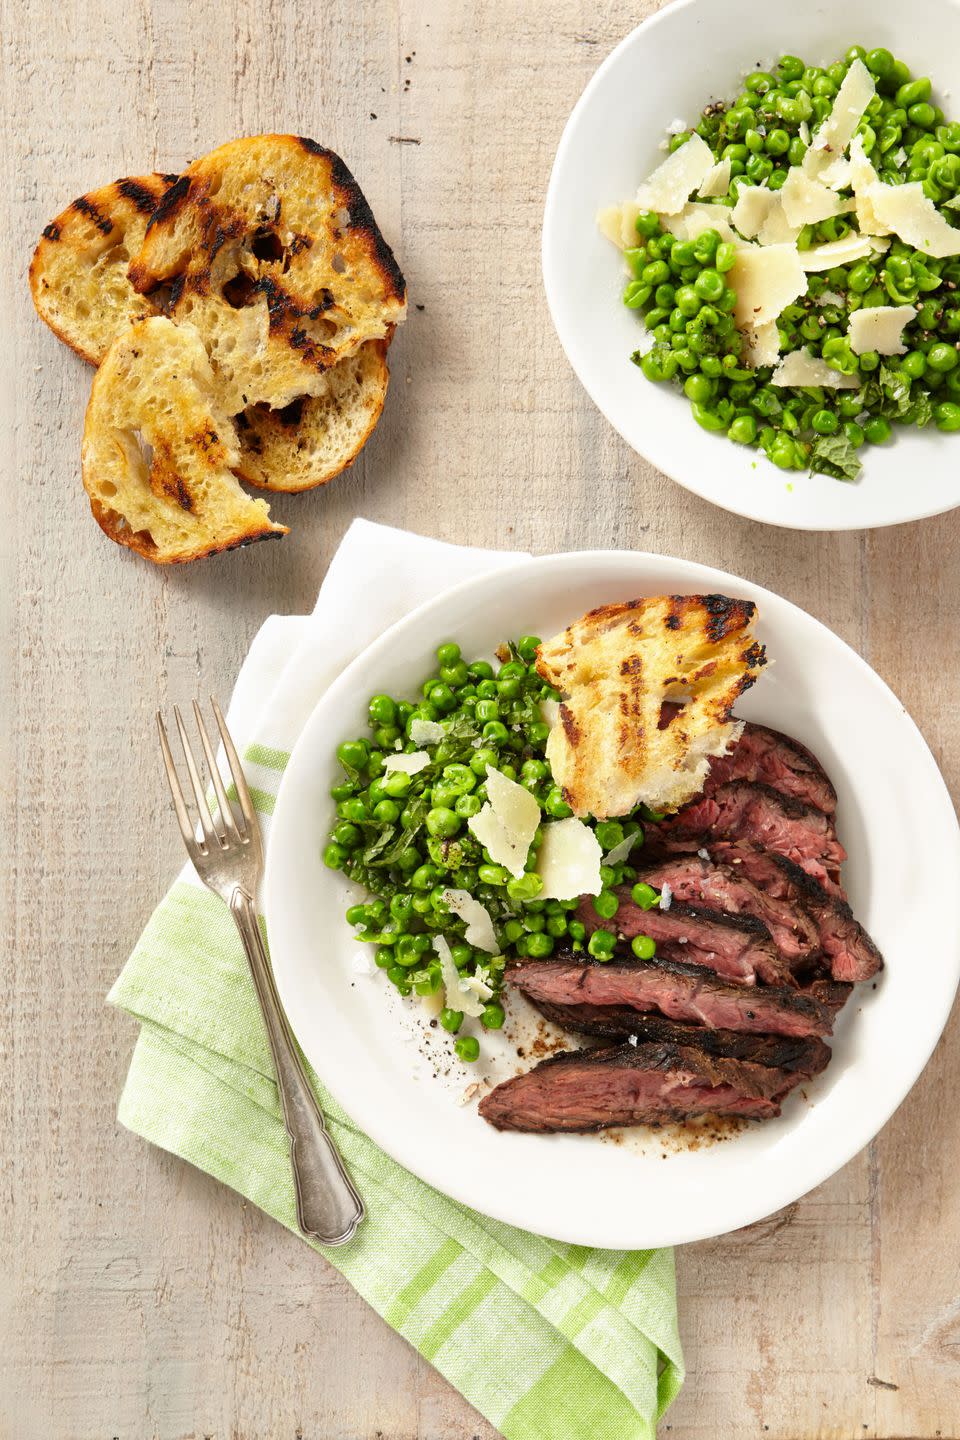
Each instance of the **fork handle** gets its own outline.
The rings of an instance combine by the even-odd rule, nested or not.
[[[254,901],[243,889],[238,888],[228,902],[241,936],[260,1003],[275,1067],[285,1126],[289,1137],[300,1231],[327,1246],[337,1246],[351,1240],[366,1211],[330,1135],[303,1066],[281,1002],[259,928]]]

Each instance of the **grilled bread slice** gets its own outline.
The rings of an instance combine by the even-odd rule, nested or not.
[[[750,634],[756,606],[720,595],[650,597],[594,609],[538,650],[537,670],[562,696],[558,720],[551,730],[545,751],[554,776],[574,814],[603,818],[626,815],[641,802],[658,811],[675,811],[703,790],[711,756],[724,754],[743,728],[730,718],[735,701],[754,681],[765,660],[764,648]],[[682,707],[666,728],[659,727],[664,702],[680,702]]]
[[[367,341],[354,355],[346,357],[325,374],[324,394],[297,399],[281,411],[254,405],[236,418],[241,455],[236,474],[252,485],[273,491],[301,491],[325,483],[353,463],[377,423],[385,400],[389,376],[387,361],[388,339]]]
[[[99,364],[116,335],[131,323],[157,313],[157,301],[137,293],[127,277],[130,260],[141,248],[149,219],[163,195],[178,178],[174,175],[151,174],[124,178],[78,198],[43,229],[30,266],[29,282],[36,311],[49,327],[79,355],[93,365]]]
[[[194,330],[155,316],[131,325],[116,338],[96,373],[86,414],[82,452],[82,476],[96,521],[110,538],[161,565],[193,560],[287,531],[269,520],[267,503],[247,497],[232,472],[240,460],[235,426],[218,401],[214,376],[203,343]]]
[[[130,267],[131,282],[144,295],[165,284],[172,285],[170,316],[195,326],[207,347],[227,412],[234,415],[257,403],[281,410],[301,395],[323,395],[326,371],[371,339],[382,339],[405,317],[405,281],[359,187],[341,159],[309,139],[287,135],[264,135],[230,142],[193,163],[166,194],[149,221],[143,246]]]

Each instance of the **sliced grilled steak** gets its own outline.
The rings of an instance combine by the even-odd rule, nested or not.
[[[713,794],[721,786],[736,779],[767,784],[781,793],[830,815],[836,811],[837,798],[834,787],[816,757],[796,740],[766,726],[747,722],[740,740],[726,755],[712,759],[704,793]]]
[[[754,986],[758,977],[767,984],[793,984],[789,968],[780,957],[765,925],[751,916],[728,915],[720,911],[678,902],[665,909],[642,910],[631,898],[629,889],[621,888],[618,892],[620,903],[616,916],[608,922],[599,919],[589,896],[580,901],[578,915],[589,931],[605,928],[626,939],[645,934],[655,941],[659,952],[684,963],[700,965],[727,979]]]
[[[661,892],[667,885],[674,901],[706,905],[734,915],[752,916],[764,924],[779,952],[792,967],[819,949],[818,928],[800,904],[772,896],[756,885],[741,871],[733,867],[716,864],[694,853],[681,856],[665,857],[647,864],[634,860],[638,878]]]
[[[629,1036],[640,1042],[658,1042],[698,1048],[713,1056],[743,1060],[813,1077],[825,1068],[831,1057],[830,1049],[819,1037],[797,1038],[749,1034],[675,1022],[655,1014],[639,1014],[627,1007],[583,1005],[567,1006],[538,1003],[537,1007],[546,1018],[561,1028],[575,1033],[622,1040]]]
[[[524,1074],[500,1084],[480,1102],[479,1113],[496,1128],[540,1133],[592,1131],[610,1126],[675,1121],[708,1114],[764,1119],[779,1115],[780,1101],[804,1077],[748,1062],[710,1057],[692,1048],[654,1043],[569,1052],[550,1058]]]
[[[831,973],[836,981],[854,982],[870,979],[883,968],[883,956],[869,934],[857,920],[846,900],[829,893],[816,879],[787,857],[745,842],[716,841],[707,835],[669,843],[672,850],[674,845],[707,850],[711,860],[745,877],[773,901],[801,909],[808,914],[816,927],[820,949],[829,957]]]
[[[536,1004],[623,1006],[642,1012],[657,1012],[673,1020],[750,1033],[798,1037],[830,1035],[835,1012],[821,996],[780,987],[747,987],[722,980],[703,967],[679,963],[658,957],[654,961],[618,960],[585,963],[569,955],[547,960],[532,960],[506,968],[505,982],[518,988]]]
[[[819,881],[829,893],[844,898],[839,881],[840,866],[847,855],[834,832],[831,818],[813,807],[783,795],[766,784],[737,780],[719,786],[714,793],[697,800],[662,821],[647,827],[649,838],[662,841],[693,836],[708,836],[717,840],[747,841],[786,856]]]

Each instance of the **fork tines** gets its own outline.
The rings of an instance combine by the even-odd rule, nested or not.
[[[194,700],[193,709],[204,757],[217,802],[217,824],[212,814],[201,776],[179,708],[174,706],[174,715],[192,788],[202,838],[198,839],[174,760],[162,714],[157,713],[158,732],[170,789],[183,840],[191,857],[207,855],[213,846],[225,851],[235,846],[248,844],[256,822],[251,798],[240,760],[217,701],[210,698],[243,819],[238,822],[223,782],[199,704]]]

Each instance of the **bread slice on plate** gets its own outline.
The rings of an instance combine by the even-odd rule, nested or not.
[[[233,473],[240,459],[236,428],[219,401],[214,375],[200,336],[188,326],[178,326],[165,317],[152,317],[127,327],[114,341],[94,377],[85,420],[82,453],[82,476],[96,521],[110,538],[160,565],[189,561],[286,532],[286,527],[271,522],[266,502],[248,497]]]
[[[160,200],[177,179],[175,175],[150,174],[124,178],[78,198],[44,228],[29,269],[29,281],[35,309],[48,326],[77,353],[91,364],[99,364],[116,335],[131,323],[157,313],[159,300],[138,294],[126,276],[130,261],[142,246],[148,221]]]
[[[743,724],[732,719],[734,702],[754,682],[765,659],[764,647],[750,633],[756,610],[754,603],[715,594],[649,597],[605,606],[590,612],[538,649],[537,672],[562,695],[557,723],[552,726],[545,749],[553,774],[574,814],[603,818],[626,815],[642,802],[656,811],[675,811],[702,791],[711,757],[724,754],[740,735]],[[664,704],[678,706],[666,727],[661,725]]]
[[[259,403],[280,410],[302,395],[324,395],[327,371],[367,341],[386,338],[406,313],[405,281],[356,181],[338,155],[305,138],[289,135],[265,135],[230,142],[193,163],[165,195],[150,220],[142,248],[130,266],[130,278],[137,292],[148,295],[160,286],[171,285],[170,316],[195,326],[208,350],[226,410],[233,415]]]
[[[353,463],[377,423],[384,404],[389,376],[386,340],[373,340],[326,372],[324,394],[297,399],[280,411],[264,406],[252,406],[236,418],[241,454],[237,474],[253,486],[276,491],[302,491],[327,482]]]

